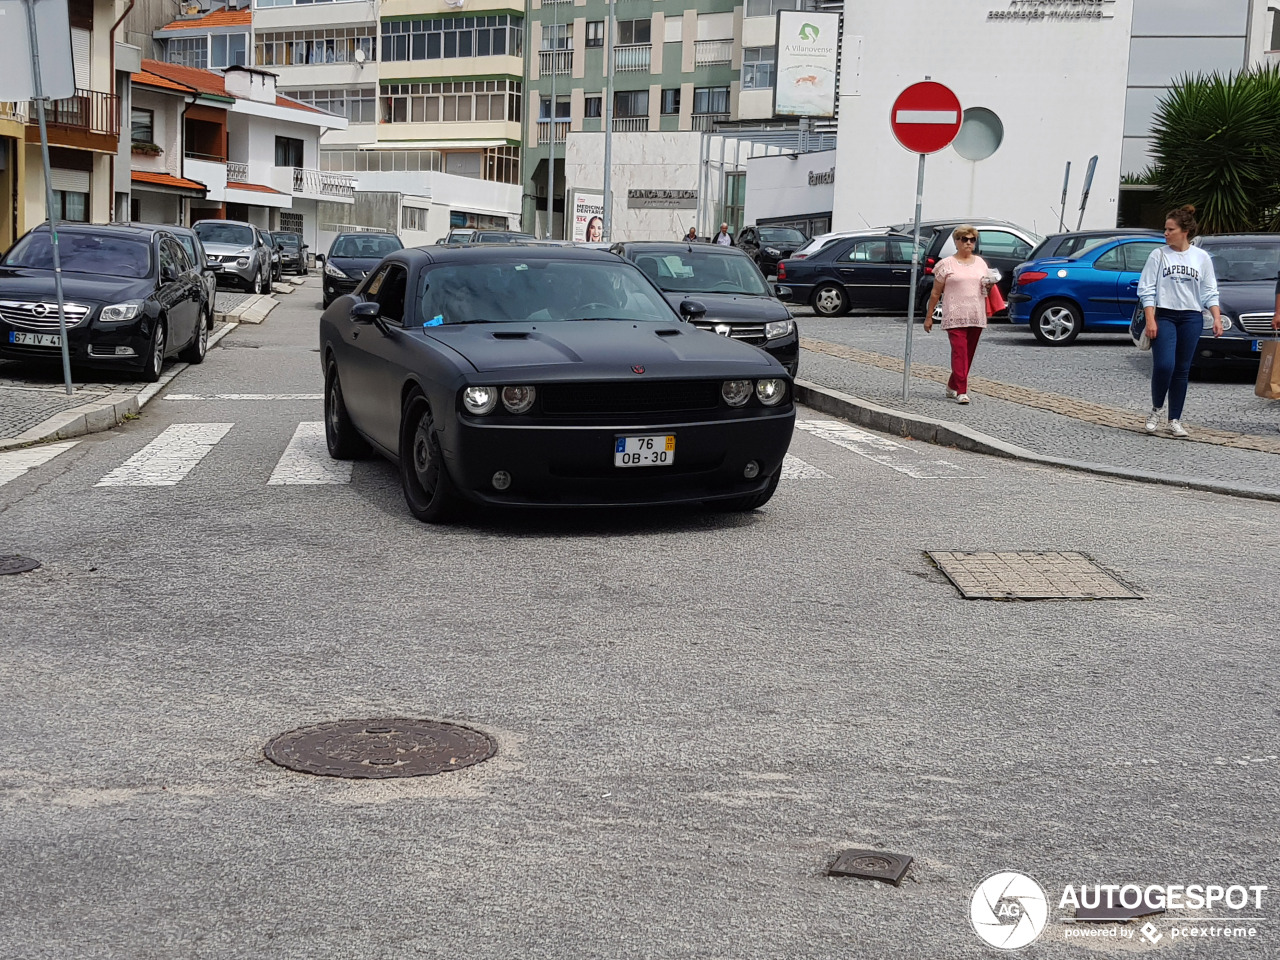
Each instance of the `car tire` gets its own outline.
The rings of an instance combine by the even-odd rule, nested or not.
[[[202,315],[199,321],[196,335],[191,343],[180,352],[179,359],[193,365],[202,363],[207,353],[209,332],[209,328]]]
[[[323,294],[322,299],[322,309],[328,309],[331,305],[333,301],[329,296]]]
[[[764,490],[748,496],[713,502],[715,509],[722,512],[748,512],[756,509],[764,505],[772,498],[779,484],[782,470],[780,468],[773,476]]]
[[[1083,326],[1083,318],[1078,306],[1065,300],[1051,300],[1037,307],[1031,317],[1031,328],[1034,335],[1040,343],[1053,346],[1064,346],[1073,342],[1079,335]]]
[[[330,361],[326,373],[326,384],[324,406],[326,443],[330,457],[336,460],[348,460],[361,459],[371,452],[367,442],[355,429],[346,407],[335,361]]]
[[[846,313],[849,308],[848,298],[846,292],[840,285],[832,283],[825,283],[818,286],[814,291],[812,298],[812,307],[818,315],[826,317],[837,317]]]
[[[402,420],[399,450],[399,461],[402,485],[407,505],[411,513],[419,520],[426,523],[444,523],[452,519],[457,511],[457,496],[452,480],[444,463],[429,404],[421,393],[415,392],[406,401]]]
[[[163,368],[166,339],[166,328],[163,320],[159,319],[155,322],[148,347],[148,355],[141,370],[141,377],[143,381],[153,383],[159,380]]]

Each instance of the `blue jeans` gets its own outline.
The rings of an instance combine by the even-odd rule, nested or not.
[[[1169,403],[1169,420],[1181,419],[1187,391],[1190,369],[1203,327],[1203,314],[1199,311],[1180,311],[1157,308],[1156,315],[1158,335],[1151,343],[1153,363],[1152,382],[1152,408],[1158,410],[1162,408],[1167,394]]]

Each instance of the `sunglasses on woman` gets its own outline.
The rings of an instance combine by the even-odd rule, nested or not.
[[[977,239],[976,237],[961,237],[958,242],[965,242],[976,243]]]

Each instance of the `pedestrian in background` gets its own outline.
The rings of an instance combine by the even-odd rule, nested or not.
[[[1168,429],[1175,437],[1187,437],[1188,433],[1181,422],[1188,385],[1190,368],[1203,328],[1203,311],[1209,310],[1213,318],[1213,335],[1218,338],[1223,330],[1217,284],[1211,257],[1205,249],[1190,244],[1198,231],[1194,206],[1187,205],[1167,213],[1164,232],[1167,244],[1152,251],[1140,275],[1137,292],[1144,311],[1146,334],[1150,341],[1153,364],[1151,387],[1152,408],[1146,422],[1147,433],[1157,432],[1166,395],[1169,403]]]
[[[732,236],[729,234],[727,222],[720,225],[720,230],[715,239],[715,243],[719,245],[733,245]]]
[[[969,404],[968,377],[980,336],[987,323],[986,298],[994,279],[993,273],[981,257],[976,256],[977,232],[973,226],[961,225],[952,232],[957,253],[944,259],[934,267],[934,282],[924,322],[925,332],[931,332],[935,310],[940,300],[942,305],[942,328],[947,332],[951,349],[951,374],[947,386],[947,397],[954,399],[960,404]]]
[[[684,237],[684,241],[691,243],[698,240],[696,229],[695,227],[690,227],[687,233]]]

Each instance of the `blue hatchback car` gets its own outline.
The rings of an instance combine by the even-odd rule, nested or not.
[[[1030,324],[1032,332],[1041,343],[1058,346],[1069,344],[1082,332],[1104,332],[1127,333],[1138,302],[1137,287],[1140,274],[1150,253],[1164,242],[1159,237],[1105,237],[1068,257],[1043,258],[1023,263],[1015,267],[1009,303],[1009,317],[1012,324]]]

